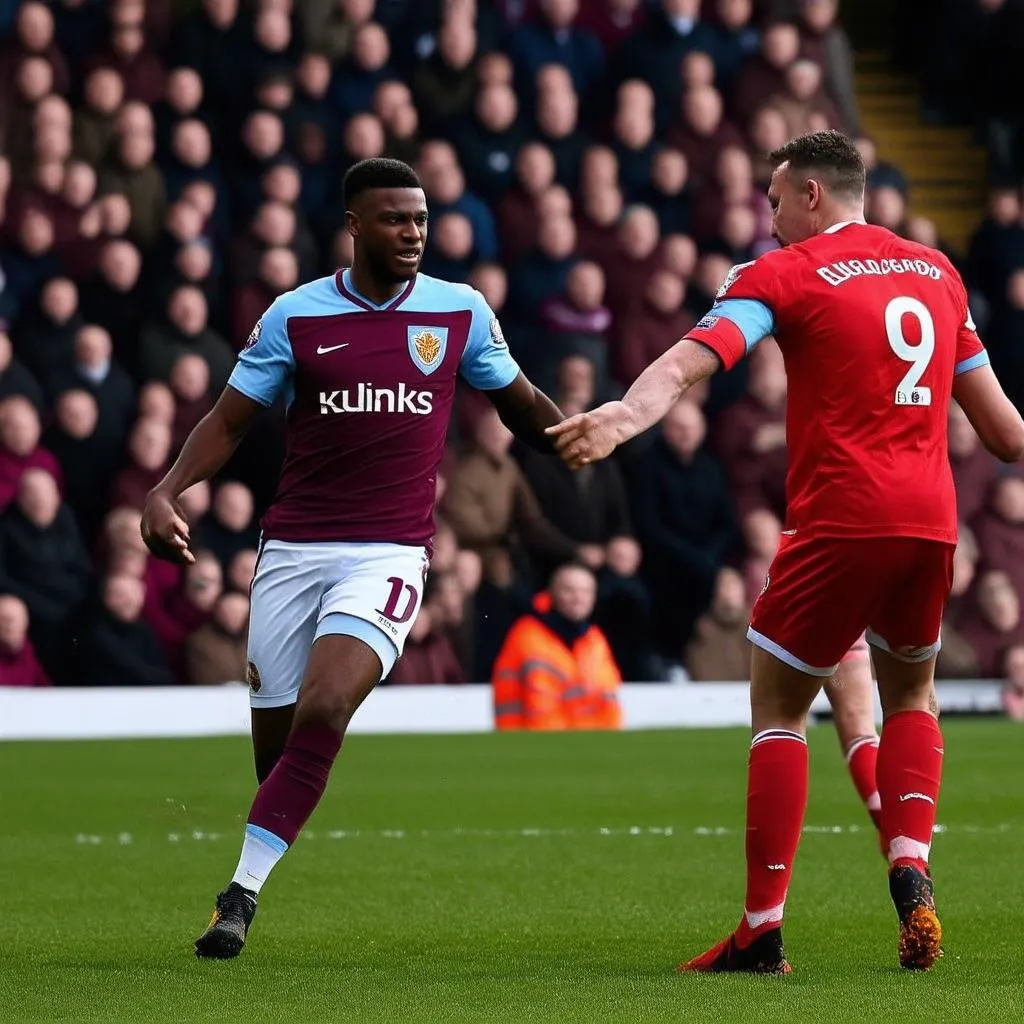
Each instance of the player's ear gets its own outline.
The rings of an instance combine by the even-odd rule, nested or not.
[[[811,177],[805,180],[805,187],[804,192],[809,209],[814,210],[819,206],[822,198],[822,189],[820,183]]]
[[[359,218],[357,214],[350,210],[346,210],[345,215],[345,221],[346,227],[352,236],[355,237],[359,235]]]

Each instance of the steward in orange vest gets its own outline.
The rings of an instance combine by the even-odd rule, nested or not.
[[[510,630],[494,665],[493,684],[496,726],[499,730],[516,729],[544,730],[621,728],[622,718],[618,697],[622,677],[603,632],[589,621],[596,598],[596,581],[588,568],[568,564],[555,571],[548,592],[539,594],[534,601],[535,611],[519,619]]]

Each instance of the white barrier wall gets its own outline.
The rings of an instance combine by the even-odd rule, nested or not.
[[[98,739],[107,738],[182,737],[249,734],[249,709],[246,689],[241,683],[217,687],[62,689],[0,688],[0,740]],[[379,687],[356,714],[351,731],[363,733],[479,733],[493,730],[490,687],[486,685]],[[626,684],[621,695],[626,729],[749,726],[748,685],[743,683],[676,683],[668,684]],[[975,681],[938,683],[940,704],[945,712],[992,713],[1000,711],[1000,683]],[[813,711],[820,714],[829,711],[825,696],[820,694]]]

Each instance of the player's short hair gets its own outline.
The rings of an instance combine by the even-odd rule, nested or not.
[[[811,172],[818,176],[831,192],[853,199],[863,198],[866,185],[866,169],[862,158],[853,140],[841,132],[830,129],[803,135],[793,139],[769,154],[768,159],[774,169],[787,162],[790,169],[799,174]]]
[[[343,180],[343,200],[346,209],[350,209],[358,196],[367,190],[379,188],[421,188],[421,182],[415,170],[403,161],[389,158],[371,158],[360,161],[352,166],[346,173]]]

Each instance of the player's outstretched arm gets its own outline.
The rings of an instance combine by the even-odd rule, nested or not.
[[[508,387],[485,392],[495,407],[502,421],[516,437],[537,450],[550,454],[554,451],[553,440],[547,433],[548,429],[562,421],[563,415],[553,401],[542,391],[534,386],[523,373],[519,373]]]
[[[178,500],[181,493],[197,482],[207,479],[224,466],[264,406],[230,386],[224,389],[215,406],[192,430],[174,464],[163,479],[147,496],[141,524],[142,535],[147,545],[154,554],[164,559],[186,563],[195,562],[189,547],[189,527]]]
[[[985,447],[1001,461],[1009,463],[1024,460],[1024,419],[1004,392],[990,365],[983,365],[955,376],[952,395],[964,411]]]
[[[719,357],[707,346],[688,338],[684,338],[648,367],[637,379],[621,401],[608,403],[590,412],[571,417],[547,431],[554,437],[556,449],[570,467],[577,468],[607,457],[619,446],[659,422],[691,386],[713,374],[721,365]]]

